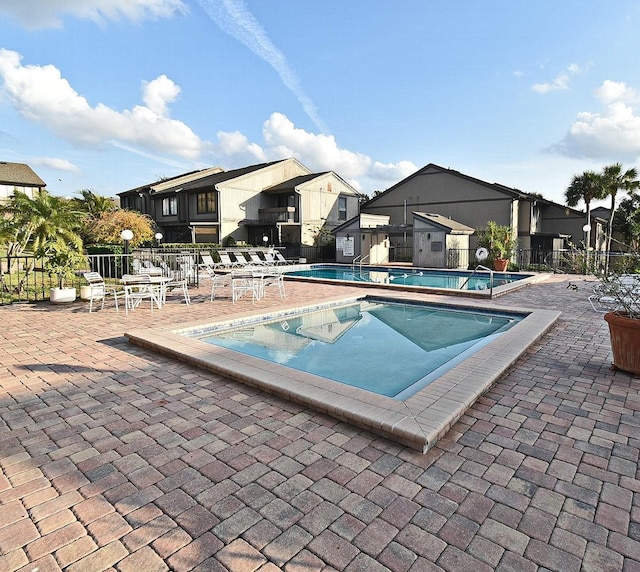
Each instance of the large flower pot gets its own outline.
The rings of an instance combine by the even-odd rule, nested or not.
[[[613,366],[618,369],[640,375],[640,319],[633,319],[615,312],[611,312],[604,315],[604,318],[607,322],[609,326],[611,344],[613,355]]]
[[[508,266],[509,260],[507,259],[499,259],[497,258],[493,260],[493,269],[496,271],[502,272],[506,271]]]
[[[76,297],[76,288],[50,288],[50,301],[55,304],[62,303],[67,303],[75,301]]]

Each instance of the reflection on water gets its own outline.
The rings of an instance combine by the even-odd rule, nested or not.
[[[204,341],[384,395],[395,396],[437,371],[440,376],[444,367],[449,368],[521,319],[521,316],[474,311],[466,311],[429,305],[397,303],[372,299],[348,305],[307,312],[274,320],[200,336]]]

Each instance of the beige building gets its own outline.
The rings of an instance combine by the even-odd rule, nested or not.
[[[219,167],[197,171],[132,189],[119,194],[121,206],[148,214],[155,222],[165,242],[202,243],[219,243],[226,245],[235,241],[261,246],[313,245],[318,236],[329,232],[358,213],[360,194],[334,172],[313,173],[294,158],[226,171]]]

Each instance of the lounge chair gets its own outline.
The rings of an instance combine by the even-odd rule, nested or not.
[[[93,304],[96,300],[101,302],[101,309],[104,309],[105,300],[107,296],[112,296],[114,300],[116,311],[118,311],[118,297],[125,294],[114,286],[107,286],[102,276],[97,272],[86,272],[82,275],[89,285],[89,311],[92,312],[93,308]]]
[[[276,250],[273,253],[276,260],[279,264],[286,265],[292,264],[293,262],[286,259],[284,257],[280,251]]]
[[[206,251],[200,251],[200,257],[202,261],[198,268],[205,269],[209,269],[213,270],[221,264],[216,263],[213,258],[210,252]]]
[[[250,263],[259,266],[263,266],[267,264],[265,260],[261,259],[257,252],[255,251],[250,251],[248,252],[250,259]]]
[[[226,251],[218,251],[218,255],[221,261],[221,266],[227,268],[233,268],[239,266],[237,262],[232,260],[228,252]]]

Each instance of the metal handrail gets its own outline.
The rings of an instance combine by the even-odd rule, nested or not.
[[[490,276],[490,297],[494,296],[493,295],[493,286],[494,282],[493,277],[494,270],[482,265],[477,265],[469,276],[463,283],[459,289],[463,289],[474,275],[478,269],[481,269],[489,272]]]

